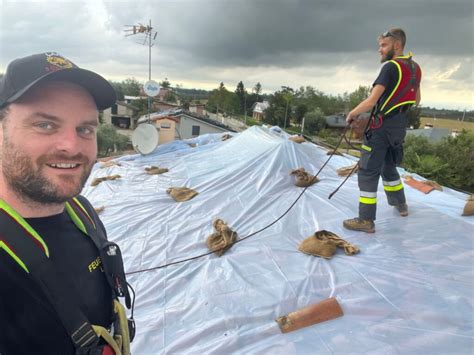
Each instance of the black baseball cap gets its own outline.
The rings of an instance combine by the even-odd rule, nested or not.
[[[88,70],[82,69],[66,58],[54,52],[47,52],[16,59],[11,62],[8,66],[5,74],[0,80],[0,108],[1,108],[19,99],[29,90],[40,82],[61,80],[71,82],[81,86],[90,93],[94,99],[97,106],[98,110],[103,110],[112,106],[116,100],[116,95],[114,90],[110,83],[100,75]]]

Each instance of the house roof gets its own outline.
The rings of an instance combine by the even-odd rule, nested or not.
[[[356,176],[352,176],[330,201],[327,196],[338,187],[344,178],[337,175],[336,169],[356,163],[355,157],[334,155],[319,175],[320,181],[307,189],[296,187],[290,170],[301,167],[314,174],[328,159],[327,150],[311,143],[294,144],[283,131],[254,126],[224,141],[221,134],[206,135],[183,141],[176,141],[161,145],[150,156],[130,155],[118,159],[121,165],[101,169],[97,163],[83,191],[95,207],[105,206],[101,216],[110,239],[121,246],[128,279],[137,294],[134,314],[138,330],[131,351],[137,354],[199,353],[204,354],[377,354],[382,353],[427,354],[470,353],[473,345],[472,320],[474,237],[474,217],[460,217],[468,195],[446,188],[426,195],[409,186],[405,186],[410,215],[403,218],[387,203],[381,183],[378,188],[379,200],[375,234],[368,234],[344,230],[341,220],[357,216],[359,193]],[[345,316],[285,334],[281,333],[274,319],[334,296],[341,306]],[[350,256],[340,249],[330,260],[298,252],[298,244],[318,230],[329,230],[360,249],[360,253]],[[212,221],[221,217],[237,235],[239,241],[220,257],[207,254],[206,238],[214,232]],[[199,194],[189,201],[176,203],[166,191],[172,186],[194,188]],[[119,173],[123,178],[90,187],[92,179]],[[144,174],[145,168],[152,165],[167,168],[169,172],[159,175]]]
[[[139,108],[131,104],[121,101],[117,101],[116,104],[119,105],[129,108],[135,111],[138,111],[139,109]]]
[[[264,101],[262,102],[255,102],[252,106],[253,113],[254,112],[259,113],[263,113],[270,105],[268,101]]]
[[[221,129],[225,131],[235,132],[235,130],[228,126],[218,121],[209,118],[194,112],[187,111],[181,108],[171,109],[160,112],[150,113],[150,120],[153,121],[166,117],[166,118],[171,117],[179,117],[185,115],[190,118],[194,120],[202,122],[216,127]],[[138,119],[138,123],[142,123],[148,121],[148,115],[143,115]]]
[[[434,141],[440,141],[444,138],[448,138],[451,134],[451,130],[447,128],[422,128],[424,129],[419,129],[407,130],[407,135],[411,135],[421,137],[425,137],[429,140]]]
[[[194,112],[186,111],[182,111],[184,112],[179,113],[180,116],[185,115],[195,120],[203,122],[219,128],[225,131],[235,132],[235,130],[228,126],[218,121],[204,116]]]

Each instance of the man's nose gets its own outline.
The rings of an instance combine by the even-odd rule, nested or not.
[[[65,129],[59,134],[57,138],[56,147],[59,151],[66,152],[72,154],[76,154],[81,151],[81,143],[80,138],[77,133],[76,128],[72,129]]]

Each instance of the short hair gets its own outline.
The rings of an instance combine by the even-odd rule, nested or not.
[[[0,108],[0,122],[4,121],[4,120],[6,117],[9,111],[9,107],[7,104],[7,106]]]
[[[390,37],[400,41],[402,46],[402,48],[404,48],[406,43],[406,35],[403,29],[399,28],[390,28],[390,29],[379,36],[379,39]]]

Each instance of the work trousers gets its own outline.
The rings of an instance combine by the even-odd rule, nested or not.
[[[359,205],[359,218],[366,220],[376,220],[377,193],[379,179],[381,175],[389,205],[395,206],[406,203],[403,187],[400,177],[396,168],[401,162],[403,157],[403,143],[406,133],[407,117],[406,113],[400,113],[390,117],[384,118],[381,126],[377,128],[370,128],[365,133],[361,157],[359,162],[358,183],[360,192]]]

